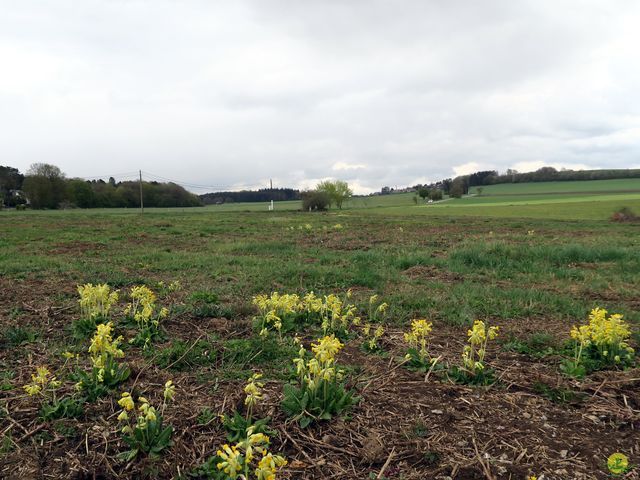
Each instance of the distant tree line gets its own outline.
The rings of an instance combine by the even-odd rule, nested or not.
[[[205,205],[213,204],[218,204],[240,202],[262,202],[277,201],[300,200],[300,191],[289,188],[279,188],[275,189],[266,189],[252,190],[217,192],[208,193],[198,196]]]
[[[118,207],[136,208],[140,206],[140,184],[136,181],[117,182],[111,177],[108,181],[100,180],[89,181],[77,178],[68,179],[62,171],[56,166],[44,163],[36,163],[31,166],[24,176],[13,167],[0,167],[0,200],[7,206],[16,206],[26,204],[35,209],[82,208],[105,208]],[[201,206],[202,203],[198,196],[189,192],[179,185],[172,183],[146,182],[142,183],[144,207],[182,207]]]
[[[430,192],[434,190],[440,190],[445,194],[458,199],[463,195],[468,194],[470,187],[480,187],[488,185],[507,183],[523,183],[557,181],[609,180],[611,179],[640,178],[640,169],[614,169],[592,170],[559,170],[547,166],[532,172],[521,173],[509,168],[503,175],[494,170],[480,171],[470,174],[446,179],[427,185],[417,185],[412,188],[419,192]]]
[[[560,170],[547,166],[532,172],[520,173],[513,169],[508,169],[503,175],[494,170],[476,172],[470,175],[456,178],[463,178],[469,187],[507,183],[519,183],[563,181],[606,180],[613,179],[636,178],[640,178],[640,169],[613,169],[591,170],[568,170],[564,169]]]

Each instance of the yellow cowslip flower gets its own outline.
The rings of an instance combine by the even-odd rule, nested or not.
[[[386,302],[382,302],[377,308],[377,311],[381,313],[385,313],[389,306]]]
[[[244,402],[249,408],[253,408],[263,397],[261,389],[265,386],[263,383],[258,381],[262,376],[262,374],[256,373],[249,380],[247,384],[244,388],[244,390],[246,397]]]
[[[255,427],[251,426],[246,431],[246,439],[236,445],[237,448],[244,450],[245,454],[245,463],[250,464],[253,458],[254,450],[263,455],[266,451],[265,445],[268,445],[270,438],[262,433],[253,433]]]
[[[384,333],[384,329],[382,325],[379,325],[376,329],[374,333],[374,338],[378,339],[382,337]]]
[[[124,356],[124,352],[120,349],[118,347],[122,337],[120,337],[113,339],[111,334],[113,326],[112,322],[98,325],[90,346],[88,350],[91,356],[94,366],[101,368],[104,364],[106,356],[110,356],[114,358],[121,358]]]
[[[164,399],[165,401],[172,400],[174,400],[173,399],[175,395],[175,386],[171,380],[168,380],[165,384],[164,391],[163,396],[164,394]]]
[[[315,357],[307,362],[307,368],[310,374],[315,376],[319,375],[322,369],[319,362]]]
[[[255,471],[255,473],[257,480],[275,480],[275,474],[278,468],[284,467],[287,463],[286,459],[284,457],[265,452],[261,460],[259,461],[258,466]]]
[[[370,297],[369,301],[370,305],[371,305],[377,302],[378,296],[379,295],[375,294],[371,296]]]
[[[36,367],[36,375],[32,375],[32,379],[33,381],[42,385],[48,383],[48,378],[51,373],[46,366],[39,366],[41,367]]]
[[[630,360],[634,353],[632,348],[627,344],[631,334],[630,328],[627,323],[623,321],[623,316],[619,314],[612,314],[607,317],[608,313],[606,309],[594,308],[589,315],[587,325],[573,326],[570,332],[570,336],[576,341],[576,346],[575,361],[579,362],[582,356],[585,347],[593,346],[599,353],[603,357],[610,362],[616,363],[620,363],[624,360]]]
[[[619,475],[624,473],[628,470],[629,462],[627,456],[621,453],[617,452],[609,456],[607,460],[607,466],[611,474]]]
[[[486,327],[483,321],[479,320],[475,320],[472,329],[468,330],[467,334],[469,338],[469,343],[473,345],[479,345],[483,344],[487,337],[486,334]]]
[[[363,327],[363,334],[368,337],[370,333],[371,328],[371,324],[370,323],[366,323]]]
[[[312,350],[314,354],[319,361],[323,363],[327,363],[333,361],[338,352],[345,346],[333,335],[329,336],[326,336],[320,340],[318,344],[312,344]]]
[[[325,368],[320,371],[318,376],[324,380],[327,381],[331,381],[336,375],[336,373],[335,368]]]
[[[118,401],[118,405],[122,407],[124,410],[129,411],[133,410],[135,407],[135,403],[129,392],[122,392],[121,397]]]
[[[295,358],[294,357],[293,362],[296,367],[296,369],[297,375],[301,375],[305,370],[305,362],[304,358]]]
[[[77,290],[80,296],[79,302],[82,315],[88,318],[95,318],[99,316],[108,317],[111,308],[118,300],[118,291],[111,292],[110,287],[106,284],[94,285],[89,283],[82,286],[78,286]]]
[[[242,466],[240,462],[241,453],[239,451],[235,446],[231,447],[226,443],[217,453],[218,457],[223,460],[217,464],[217,468],[223,471],[233,479],[237,478],[237,474],[242,470]]]
[[[42,391],[42,387],[36,384],[28,384],[23,386],[23,388],[26,392],[28,395],[32,396],[36,395]]]
[[[78,355],[68,351],[64,351],[62,355],[64,358],[68,360],[73,358],[77,358],[78,356]]]
[[[149,406],[146,410],[145,415],[145,420],[148,421],[156,421],[156,411],[154,407],[153,406]]]
[[[118,415],[117,420],[120,421],[127,421],[129,418],[128,414],[126,410],[122,410],[120,414]]]
[[[571,338],[576,340],[584,345],[588,345],[591,340],[591,330],[589,325],[584,325],[579,327],[573,326],[570,333]]]

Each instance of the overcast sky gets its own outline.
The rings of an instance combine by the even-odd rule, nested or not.
[[[107,176],[142,171],[192,184],[230,188],[266,186],[272,177],[275,186],[308,187],[327,177],[345,179],[361,194],[384,186],[406,186],[485,169],[530,171],[544,165],[572,168],[640,168],[640,1],[634,0],[481,0],[235,0],[223,1],[201,0],[0,0],[0,165],[11,165],[25,172],[34,161],[57,164],[68,176]]]

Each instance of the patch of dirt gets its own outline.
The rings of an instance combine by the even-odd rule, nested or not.
[[[454,283],[461,282],[465,279],[461,275],[441,269],[434,265],[416,265],[405,270],[401,273],[411,279],[436,280],[446,283]]]

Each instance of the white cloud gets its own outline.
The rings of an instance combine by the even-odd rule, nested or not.
[[[348,170],[353,170],[366,169],[366,165],[362,164],[352,164],[345,162],[337,162],[333,164],[332,169],[338,171],[343,170],[350,171]]]
[[[466,175],[473,173],[481,169],[481,165],[477,162],[469,162],[464,164],[452,167],[455,176]]]

